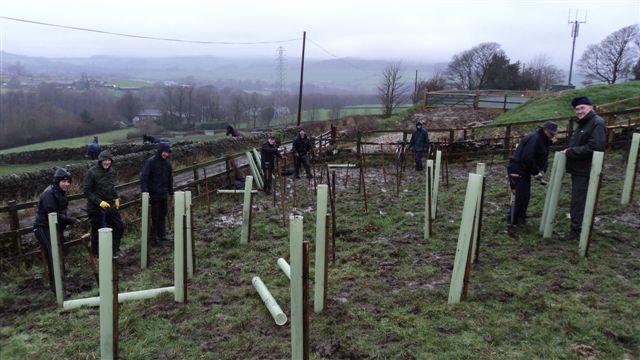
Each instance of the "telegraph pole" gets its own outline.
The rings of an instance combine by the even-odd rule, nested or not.
[[[574,59],[575,48],[576,38],[578,37],[580,24],[586,23],[586,12],[584,21],[578,21],[578,10],[576,10],[574,21],[570,21],[570,16],[571,10],[569,13],[568,24],[572,24],[572,30],[571,35],[573,39],[571,57],[570,68],[568,80],[568,85],[572,85],[571,81],[572,77],[572,71]]]
[[[298,102],[297,121],[297,126],[300,126],[301,120],[301,116],[302,96],[303,86],[304,64],[305,53],[306,35],[306,31],[304,31],[303,34],[302,54],[301,61],[301,71],[300,75],[299,94]]]

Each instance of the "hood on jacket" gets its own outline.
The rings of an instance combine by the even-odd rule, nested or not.
[[[98,164],[102,165],[101,164],[103,160],[105,160],[109,159],[110,160],[113,162],[113,158],[110,151],[106,150],[103,150],[98,156]]]
[[[166,152],[171,153],[172,151],[170,144],[167,142],[160,142],[158,146],[157,153],[159,155],[163,153],[161,152]]]
[[[64,168],[57,168],[54,173],[53,179],[53,183],[56,185],[62,180],[67,180],[71,181],[71,174]]]

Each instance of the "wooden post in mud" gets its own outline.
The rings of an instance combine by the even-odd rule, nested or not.
[[[203,168],[204,176],[204,184],[206,195],[205,200],[206,198],[207,206],[207,213],[210,214],[211,214],[211,207],[210,192],[208,186],[208,179],[206,169],[206,168],[207,167]]]
[[[286,178],[285,174],[286,166],[286,157],[283,157],[283,162],[278,164],[281,164],[279,177],[280,183],[280,206],[283,226],[286,226],[286,207],[285,203],[286,199]]]
[[[482,175],[470,174],[467,186],[459,234],[450,286],[448,303],[453,304],[458,303],[466,297],[467,287],[469,275],[471,259],[471,249],[478,198],[482,187]]]
[[[434,170],[432,178],[431,211],[431,219],[435,220],[437,213],[438,196],[439,190],[440,181],[441,161],[441,156],[442,154],[440,150],[437,150],[436,153],[434,166]]]
[[[360,169],[361,167],[360,175],[361,179],[360,181],[362,185],[363,194],[364,208],[366,214],[368,211],[368,205],[366,188],[365,175],[365,168],[364,153],[360,155]]]
[[[388,186],[387,179],[386,166],[385,161],[385,157],[384,148],[382,143],[380,143],[381,158],[382,166],[383,177],[385,185],[386,186]]]
[[[330,205],[331,209],[331,213],[332,221],[331,219],[332,231],[332,262],[335,263],[335,243],[337,231],[336,216],[335,199],[336,201],[336,175],[335,171],[332,171],[331,192]]]

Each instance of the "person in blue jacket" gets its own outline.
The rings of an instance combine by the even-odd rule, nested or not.
[[[168,207],[168,197],[174,195],[173,184],[172,166],[170,159],[171,148],[169,143],[165,142],[160,142],[156,154],[145,161],[140,177],[141,181],[141,192],[148,192],[149,194],[152,225],[151,228],[152,240],[154,245],[159,245],[162,240],[172,240],[167,236],[165,226]]]

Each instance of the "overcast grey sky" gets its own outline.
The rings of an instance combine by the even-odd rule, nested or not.
[[[453,54],[482,42],[491,41],[499,42],[512,60],[527,61],[537,54],[547,53],[555,64],[568,68],[571,42],[570,27],[567,23],[569,10],[580,10],[579,20],[587,13],[587,23],[582,25],[576,48],[577,58],[588,44],[598,42],[610,33],[624,26],[640,22],[640,1],[437,1],[433,2],[392,0],[382,1],[199,1],[185,0],[168,2],[154,1],[42,1],[26,0],[14,1],[2,0],[1,15],[64,25],[149,36],[214,41],[250,42],[298,38],[305,29],[309,37],[338,57],[350,57],[433,62],[448,61]],[[1,50],[26,55],[53,57],[82,57],[96,55],[151,56],[202,55],[225,56],[251,55],[273,57],[278,44],[258,45],[198,45],[126,38],[19,23],[2,19],[1,24]],[[299,57],[300,41],[284,43],[289,58]],[[310,43],[307,54],[311,58],[327,58],[331,57]]]

